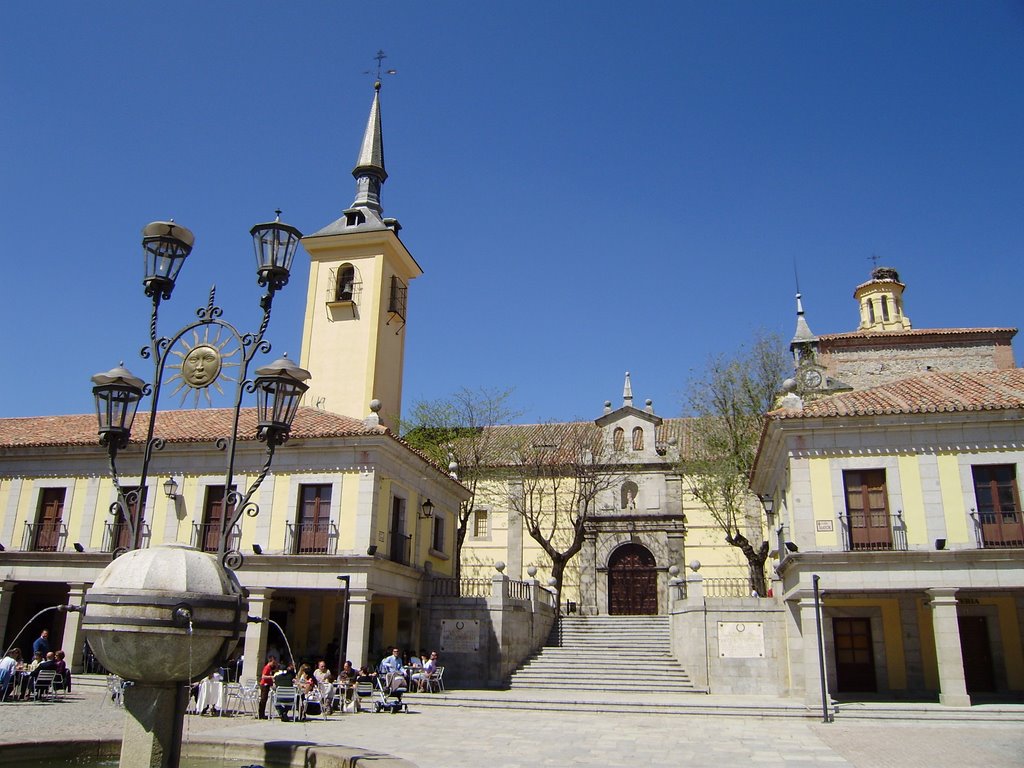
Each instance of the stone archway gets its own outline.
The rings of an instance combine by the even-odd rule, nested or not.
[[[645,547],[636,543],[626,543],[616,549],[608,559],[608,613],[615,615],[652,615],[658,613],[658,592],[656,562],[653,554]]]

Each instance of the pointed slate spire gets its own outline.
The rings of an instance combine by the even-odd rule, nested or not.
[[[796,293],[797,313],[797,320],[795,333],[791,343],[803,343],[812,342],[817,340],[816,336],[812,333],[805,318],[804,310],[802,306],[802,294]]]
[[[380,199],[381,186],[387,178],[384,162],[384,156],[380,109],[380,94],[381,83],[378,79],[374,84],[375,93],[357,162],[352,174],[356,180],[356,196],[351,208],[366,207],[380,214],[382,210]]]
[[[623,407],[632,407],[633,401],[633,395],[631,385],[630,374],[627,370],[625,374],[625,378],[623,396]]]

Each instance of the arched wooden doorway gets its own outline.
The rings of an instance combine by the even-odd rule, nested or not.
[[[621,546],[614,551],[609,559],[608,570],[609,613],[619,615],[640,615],[658,614],[657,588],[657,575],[655,559],[652,553],[641,544],[629,543]]]

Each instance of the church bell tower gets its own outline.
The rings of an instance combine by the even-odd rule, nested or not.
[[[356,165],[352,172],[356,182],[356,198],[337,220],[300,241],[311,258],[303,331],[301,365],[312,373],[311,385],[302,404],[364,420],[373,409],[383,424],[397,431],[401,406],[405,332],[408,308],[408,284],[423,272],[399,237],[400,225],[396,219],[382,217],[381,188],[386,179],[380,108],[380,81],[375,82],[373,102]],[[373,400],[379,401],[380,409],[370,407]]]

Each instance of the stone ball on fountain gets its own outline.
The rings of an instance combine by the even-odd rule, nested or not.
[[[182,544],[166,544],[127,552],[114,560],[103,570],[86,596],[83,628],[95,656],[109,670],[128,680],[157,684],[179,682],[204,676],[222,662],[244,631],[248,605],[244,591],[233,574],[222,566],[216,556]]]

